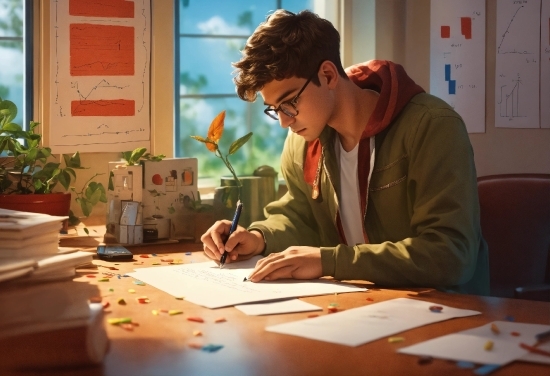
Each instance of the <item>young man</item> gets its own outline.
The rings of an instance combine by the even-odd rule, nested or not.
[[[205,255],[218,261],[223,252],[229,252],[227,262],[263,255],[250,277],[253,282],[285,278],[308,279],[330,276],[340,280],[362,279],[386,286],[421,286],[477,294],[488,294],[488,252],[480,228],[476,175],[471,146],[462,118],[443,101],[426,93],[409,78],[401,66],[387,61],[372,61],[343,70],[339,55],[339,35],[331,23],[308,11],[295,14],[280,9],[267,18],[248,40],[241,60],[235,64],[237,93],[243,100],[254,101],[259,93],[267,107],[264,112],[290,130],[281,156],[281,170],[289,190],[283,198],[266,206],[267,220],[252,223],[247,230],[240,227],[224,242],[230,228],[230,221],[218,221],[202,237]]]

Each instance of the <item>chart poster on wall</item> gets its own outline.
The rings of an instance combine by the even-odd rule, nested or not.
[[[506,128],[540,128],[539,112],[540,98],[539,92],[540,68],[540,30],[541,0],[502,0],[497,2],[496,43],[495,94],[495,126]]]
[[[93,152],[118,152],[143,147],[150,148],[150,83],[151,9],[150,0],[55,0],[50,2],[50,47],[51,110],[50,121],[50,146],[54,153]]]
[[[469,133],[485,133],[485,1],[473,0],[431,0],[430,47],[430,93],[444,100],[452,106],[464,120]]]
[[[540,82],[540,108],[541,118],[540,123],[542,128],[550,128],[550,0],[543,0],[541,8],[541,65],[540,69],[541,73]]]

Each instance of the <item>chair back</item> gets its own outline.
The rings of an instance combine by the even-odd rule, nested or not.
[[[548,284],[550,292],[550,174],[504,174],[478,177],[478,186],[482,234],[489,245],[489,253],[491,296],[514,297],[514,291],[518,288]]]

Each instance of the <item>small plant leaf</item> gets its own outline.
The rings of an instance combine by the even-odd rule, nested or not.
[[[225,110],[223,110],[217,115],[211,123],[207,135],[208,138],[216,143],[221,139],[223,133],[224,127],[225,114]],[[208,143],[207,146],[208,148]]]
[[[66,189],[64,190],[68,190],[70,185],[71,180],[71,176],[69,174],[66,170],[62,170],[58,176],[58,180],[61,185]]]
[[[2,126],[2,128],[3,131],[9,131],[13,132],[22,131],[22,127],[19,125],[15,123],[8,123]]]
[[[214,152],[218,151],[218,147],[217,143],[208,138],[204,138],[200,136],[189,136],[192,138],[205,144],[209,151]]]
[[[67,167],[76,168],[81,168],[80,154],[77,150],[72,156],[67,154],[63,154],[63,156],[65,163]]]
[[[249,133],[242,137],[232,143],[229,149],[228,155],[232,155],[233,154],[243,146],[250,138],[253,134],[253,132],[249,132]]]
[[[139,148],[137,148],[132,151],[129,159],[128,162],[129,165],[135,165],[140,159],[147,149],[143,147]]]

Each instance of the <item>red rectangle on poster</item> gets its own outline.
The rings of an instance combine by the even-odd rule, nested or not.
[[[71,76],[115,76],[134,75],[134,57],[135,53],[134,44],[134,27],[87,24],[70,24],[70,72]]]
[[[96,0],[92,1],[88,0],[69,0],[69,14],[73,16],[96,17],[127,18],[134,18],[134,2],[125,0]]]
[[[135,116],[135,100],[129,100],[119,99],[117,100],[89,100],[71,101],[71,115],[74,116]]]

